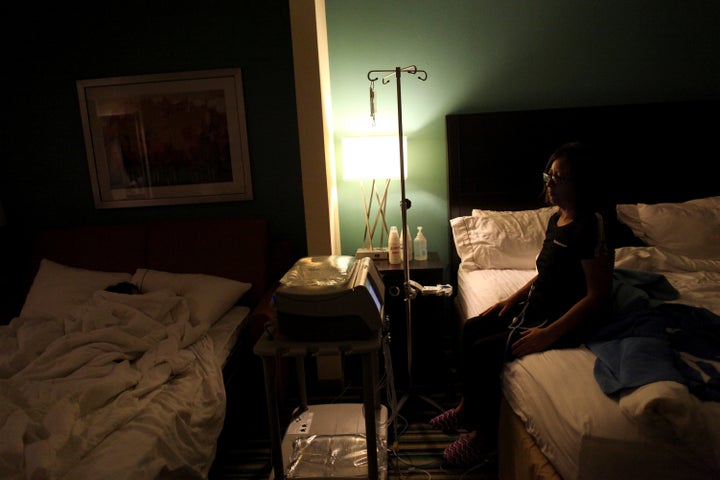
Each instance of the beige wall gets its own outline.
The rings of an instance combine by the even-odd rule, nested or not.
[[[291,20],[295,81],[303,192],[308,251],[309,255],[341,254],[338,219],[337,198],[334,169],[334,153],[332,141],[332,130],[329,62],[324,0],[289,0]]]

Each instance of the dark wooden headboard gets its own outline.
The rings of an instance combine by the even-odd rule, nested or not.
[[[499,112],[446,115],[449,207],[449,219],[470,214],[473,208],[512,210],[535,208],[541,205],[541,173],[551,153],[563,143],[577,140],[592,146],[604,160],[606,168],[598,174],[597,181],[607,186],[616,203],[639,203],[675,202],[720,194],[720,179],[713,173],[720,160],[720,150],[717,139],[720,132],[720,100]],[[451,246],[451,270],[453,277],[457,269],[457,256]]]
[[[133,224],[97,225],[49,229],[28,233],[27,241],[30,251],[23,276],[28,289],[42,258],[46,258],[65,265],[87,269],[133,273],[140,267],[178,273],[204,273],[251,283],[252,287],[242,302],[254,307],[292,263],[287,242],[271,239],[269,221],[266,217],[238,216],[230,218],[205,218],[157,221]]]

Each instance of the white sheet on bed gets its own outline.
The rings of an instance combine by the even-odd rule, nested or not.
[[[249,315],[250,309],[245,306],[235,306],[227,312],[212,326],[208,332],[209,337],[211,338],[214,345],[214,350],[218,363],[224,367],[227,360],[236,345],[243,321]]]
[[[486,269],[467,270],[460,268],[458,272],[458,294],[456,298],[456,303],[463,321],[478,315],[489,307],[512,294],[519,288],[525,284],[536,274],[536,270]]]
[[[476,270],[468,271],[460,269],[458,273],[458,293],[456,301],[463,320],[476,316],[495,303],[507,297],[530,280],[535,274],[536,270],[521,270],[499,269]],[[681,294],[680,298],[669,301],[673,303],[681,303],[697,307],[707,308],[714,312],[720,312],[720,272],[705,271],[687,272],[679,272],[663,271],[662,273],[668,280]]]
[[[238,309],[215,324],[207,336],[209,326],[192,319],[186,299],[164,289],[142,295],[123,295],[100,291],[90,300],[64,315],[55,317],[18,317],[0,331],[0,478],[96,479],[101,478],[126,479],[174,477],[205,478],[211,465],[225,413],[225,395],[221,366],[231,346],[229,339],[247,314],[247,309]]]
[[[685,412],[690,416],[688,427],[682,437],[672,435],[666,425],[643,425],[630,421],[617,401],[605,395],[598,386],[593,375],[595,356],[585,348],[561,350],[553,350],[528,356],[508,365],[504,374],[504,392],[509,404],[523,421],[541,449],[565,480],[622,478],[645,479],[696,479],[717,478],[720,458],[720,402],[700,402],[692,396]]]
[[[503,377],[503,390],[510,406],[522,420],[542,450],[564,479],[652,478],[659,479],[720,478],[720,402],[701,402],[683,386],[672,382],[659,382],[630,392],[619,401],[606,396],[600,389],[593,375],[595,355],[584,347],[579,349],[553,350],[528,356],[507,365]],[[660,252],[651,247],[629,247],[618,251],[616,266],[629,269],[646,269],[662,273],[681,294],[675,302],[703,307],[720,314],[720,262],[703,261],[702,265],[687,258]],[[526,283],[536,272],[524,270],[481,270],[465,271],[461,268],[458,273],[459,307],[464,318],[470,318]]]

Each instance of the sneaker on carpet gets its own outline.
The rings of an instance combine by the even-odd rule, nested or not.
[[[452,433],[456,433],[460,425],[460,421],[459,416],[453,408],[438,415],[429,421],[430,427],[448,434]]]
[[[485,448],[481,442],[476,441],[468,435],[466,435],[459,438],[445,449],[443,453],[443,457],[448,465],[454,467],[470,468],[486,462],[493,453],[491,449]]]

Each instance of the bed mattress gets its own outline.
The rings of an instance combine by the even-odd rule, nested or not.
[[[249,314],[250,310],[247,306],[235,306],[221,317],[208,331],[208,335],[213,342],[215,354],[219,364],[223,366],[225,365],[237,342],[242,324]]]
[[[713,464],[717,466],[718,450],[707,452],[711,445],[718,445],[718,433],[720,429],[720,403],[695,401],[692,406],[696,411],[694,416],[685,420],[695,427],[684,429],[684,436],[676,435],[663,424],[652,426],[630,422],[616,400],[604,395],[593,376],[595,357],[586,347],[577,349],[553,350],[528,356],[507,365],[503,377],[503,391],[509,405],[522,421],[540,448],[564,479],[653,478],[667,478],[702,479],[713,478]],[[708,458],[715,459],[709,465]],[[683,472],[679,478],[676,472]]]
[[[456,298],[456,303],[461,320],[464,321],[480,314],[487,308],[512,294],[520,287],[526,283],[536,274],[536,270],[492,269],[482,269],[468,270],[461,267],[458,272],[458,294]]]
[[[520,419],[540,449],[563,479],[651,478],[656,479],[695,479],[717,478],[720,473],[720,403],[700,400],[689,394],[678,397],[675,382],[657,382],[637,389],[619,399],[610,397],[602,392],[593,374],[596,357],[588,348],[553,350],[527,356],[506,365],[503,375],[503,392],[509,406]],[[531,270],[489,269],[465,270],[461,267],[458,272],[458,309],[463,320],[478,314],[494,303],[506,297],[523,285],[536,273]],[[681,294],[673,301],[720,312],[720,273],[711,271],[662,271],[663,275]]]
[[[456,301],[462,321],[481,313],[490,306],[512,294],[535,275],[536,270],[492,269],[484,269],[468,270],[462,268],[458,269],[458,293]],[[680,297],[668,302],[673,303],[681,303],[697,307],[706,308],[716,313],[720,312],[720,272],[708,271],[682,272],[664,271],[662,273],[667,279],[680,293]]]

